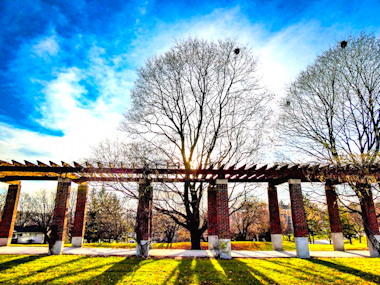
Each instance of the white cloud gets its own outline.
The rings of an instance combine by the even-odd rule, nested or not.
[[[40,57],[45,58],[46,60],[47,57],[56,55],[59,51],[59,45],[56,40],[56,37],[57,36],[53,35],[49,37],[46,37],[38,41],[32,48],[33,53]]]
[[[46,102],[41,105],[44,116],[38,121],[42,126],[63,131],[64,137],[55,137],[13,128],[4,124],[0,124],[0,132],[7,135],[7,139],[0,141],[1,157],[5,159],[45,159],[70,161],[90,155],[92,145],[96,145],[98,141],[118,135],[117,128],[123,112],[129,103],[129,91],[136,76],[135,71],[128,69],[126,63],[136,66],[141,66],[147,58],[165,51],[172,45],[174,40],[194,36],[210,39],[234,37],[247,44],[260,56],[260,65],[259,72],[262,76],[263,82],[272,92],[279,94],[283,93],[284,87],[302,69],[313,60],[316,54],[327,48],[329,43],[332,43],[334,29],[322,29],[318,22],[309,21],[296,24],[271,34],[263,25],[253,24],[240,11],[238,7],[230,10],[219,9],[208,15],[195,17],[172,24],[159,23],[155,30],[151,31],[151,37],[141,34],[132,44],[133,49],[129,53],[107,58],[105,51],[95,45],[89,51],[89,66],[86,70],[74,67],[62,70],[56,75],[56,79],[46,83],[44,90]],[[60,47],[53,36],[42,40],[34,46],[34,51],[42,56],[56,54]],[[89,77],[93,78],[100,96],[88,106],[82,104],[87,91],[82,85],[81,81]]]

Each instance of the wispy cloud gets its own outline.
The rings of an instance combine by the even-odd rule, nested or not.
[[[122,1],[117,1],[102,12],[87,3],[66,11],[65,5],[58,5],[56,9],[39,3],[51,17],[44,16],[34,30],[24,28],[27,35],[13,40],[14,51],[8,51],[6,83],[1,86],[15,94],[4,96],[3,104],[10,108],[2,108],[0,128],[0,156],[4,159],[41,159],[72,160],[88,156],[92,145],[107,137],[119,135],[117,128],[123,112],[129,105],[129,92],[136,77],[136,68],[141,67],[148,58],[168,50],[175,40],[186,38],[190,36],[216,40],[227,37],[233,37],[250,46],[259,57],[258,76],[262,76],[262,82],[272,92],[281,95],[286,85],[320,53],[349,32],[358,30],[358,24],[326,24],[328,16],[321,12],[321,8],[317,2],[301,6],[297,11],[300,15],[285,16],[276,22],[274,19],[298,4],[292,2],[279,12],[281,1],[277,1],[271,6],[260,7],[257,1],[256,10],[243,3],[222,8],[222,4],[214,1],[196,14],[193,5],[181,14],[178,10],[184,8],[178,4],[177,9],[168,6],[166,12],[160,10],[161,17],[155,14],[162,5],[154,2],[130,3],[126,4]],[[320,19],[311,16],[315,8],[324,16]],[[262,13],[266,8],[270,22],[266,22]],[[39,19],[30,15],[31,22]],[[172,11],[177,15],[169,20]],[[13,32],[18,31],[12,26]],[[277,23],[287,23],[282,26]]]

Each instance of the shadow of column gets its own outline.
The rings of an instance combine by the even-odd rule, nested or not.
[[[218,260],[219,263],[224,270],[227,275],[230,284],[279,284],[273,279],[259,270],[252,267],[248,265],[244,262],[238,259],[233,259],[231,260]]]
[[[371,282],[375,282],[376,284],[380,284],[380,275],[376,274],[372,274],[367,272],[362,271],[358,269],[335,263],[326,260],[316,259],[309,259],[308,261],[312,263],[321,265],[340,271],[340,272],[356,276],[366,281]]]

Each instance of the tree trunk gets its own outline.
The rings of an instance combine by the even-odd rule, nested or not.
[[[191,241],[191,249],[193,250],[197,250],[201,249],[201,234],[200,234],[198,229],[194,230],[192,230],[190,231]]]

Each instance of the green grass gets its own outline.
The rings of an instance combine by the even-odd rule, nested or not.
[[[262,251],[273,250],[270,242],[234,241],[233,241],[231,243],[232,250],[241,250]],[[85,243],[82,247],[89,247],[112,248],[122,248],[131,249],[136,247],[136,243],[108,243],[103,242],[99,243]],[[191,249],[191,242],[179,242],[177,243],[153,243],[153,249]],[[352,245],[347,241],[345,241],[345,250],[368,250],[367,244],[365,239],[363,238],[361,244],[358,240],[354,240]],[[333,251],[333,245],[327,244],[309,244],[309,249],[312,251]],[[295,251],[295,242],[283,241],[284,250],[291,251]],[[47,244],[12,244],[12,246],[47,246]],[[202,242],[201,245],[202,249],[207,249],[209,245],[205,242]],[[72,244],[65,244],[65,247],[70,247]]]
[[[353,258],[309,259],[286,258],[282,259],[238,259],[226,260],[204,259],[145,259],[118,257],[93,257],[64,255],[60,256],[0,255],[0,284],[7,284],[156,284],[163,284],[167,285],[174,284],[380,284],[380,258]]]

